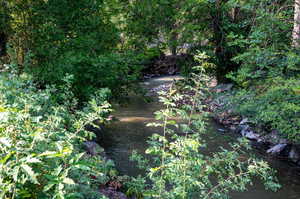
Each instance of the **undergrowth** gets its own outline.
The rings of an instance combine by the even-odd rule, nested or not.
[[[85,126],[97,119],[101,121],[105,120],[105,116],[111,111],[110,106],[105,100],[108,92],[106,89],[101,90],[95,94],[82,110],[76,110],[77,101],[73,93],[69,90],[70,85],[67,78],[64,79],[65,83],[64,87],[47,86],[47,88],[42,90],[38,89],[29,75],[24,74],[19,76],[13,73],[7,73],[1,72],[0,77],[0,172],[0,198],[7,199],[12,199],[31,198],[29,199],[54,198],[60,199],[67,198],[101,198],[102,196],[98,191],[99,185],[105,184],[109,179],[114,169],[113,162],[104,160],[102,157],[98,156],[93,157],[86,154],[82,146],[83,141],[94,136],[92,133],[85,130]]]

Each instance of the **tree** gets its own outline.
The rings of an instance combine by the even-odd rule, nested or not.
[[[151,46],[155,44],[169,51],[173,55],[178,54],[184,44],[192,44],[199,43],[199,35],[207,31],[203,25],[203,22],[207,23],[208,19],[205,16],[207,12],[207,1],[185,0],[154,0],[150,1],[146,0],[140,0],[128,1],[128,5],[124,6],[125,19],[126,32],[131,44],[139,47],[137,48]]]
[[[294,5],[294,25],[292,37],[293,42],[293,46],[297,48],[300,47],[300,0],[295,0]]]

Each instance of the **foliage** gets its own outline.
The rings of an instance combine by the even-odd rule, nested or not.
[[[34,81],[38,82],[39,86],[43,87],[48,84],[56,84],[57,88],[64,85],[63,77],[70,75],[74,78],[70,80],[71,89],[76,96],[85,102],[98,88],[110,88],[114,97],[119,97],[127,93],[129,87],[133,85],[139,76],[140,66],[141,59],[127,51],[122,53],[117,51],[117,46],[120,41],[120,35],[117,27],[112,21],[113,16],[117,15],[118,12],[108,6],[114,5],[112,1],[86,0],[73,1],[67,0],[60,1],[55,0],[47,1],[5,1],[1,0],[0,3],[3,4],[8,12],[0,10],[0,14],[7,15],[8,20],[0,24],[4,26],[4,30],[9,36],[9,53],[10,61],[20,73],[24,71],[33,75]]]
[[[233,73],[228,77],[230,77],[241,86],[245,87],[250,86],[254,82],[261,79],[270,78],[277,76],[289,76],[294,75],[297,70],[294,66],[297,65],[298,61],[295,50],[290,48],[291,41],[290,37],[293,23],[289,19],[293,18],[293,11],[285,8],[290,3],[287,1],[281,4],[278,2],[274,2],[273,6],[268,6],[271,1],[266,0],[259,2],[251,1],[243,5],[242,9],[255,14],[252,20],[247,22],[253,24],[247,37],[243,37],[240,35],[229,34],[230,39],[230,45],[239,45],[243,50],[235,56],[233,60],[242,65],[234,76]]]
[[[82,111],[75,111],[76,104],[77,102],[69,88],[68,80],[66,80],[65,87],[61,89],[50,86],[43,90],[37,89],[29,76],[25,74],[19,77],[14,74],[6,74],[2,73],[0,78],[0,118],[0,190],[1,188],[0,198],[97,198],[101,197],[96,188],[101,184],[105,184],[108,181],[110,172],[113,168],[113,163],[104,161],[100,156],[96,157],[91,157],[85,153],[82,148],[82,142],[93,135],[89,132],[85,131],[84,127],[96,119],[100,119],[104,120],[103,115],[107,114],[110,110],[109,104],[103,100],[106,91],[102,91],[90,101]]]
[[[287,139],[293,142],[299,142],[300,138],[299,134],[300,126],[299,114],[300,114],[299,80],[295,79],[290,79],[288,80],[284,79],[276,78],[263,83],[266,85],[260,86],[254,90],[241,90],[234,94],[231,98],[229,102],[228,106],[232,107],[235,112],[248,118],[255,124],[258,125],[258,124],[263,125],[269,130],[277,130],[282,137]]]
[[[24,57],[29,50],[34,56],[34,64],[42,64],[54,61],[63,54],[70,51],[75,51],[78,53],[87,55],[103,53],[115,47],[118,38],[116,29],[110,21],[110,16],[106,9],[105,1],[95,1],[91,0],[85,1],[80,0],[75,2],[70,0],[30,1],[8,1],[0,2],[9,10],[10,16],[9,26],[12,29],[10,43],[14,49],[18,56],[18,64],[24,65]]]
[[[205,1],[187,0],[182,1],[176,0],[157,0],[149,1],[143,0],[141,1],[125,1],[126,5],[123,6],[124,25],[124,31],[126,34],[128,46],[140,49],[152,46],[155,46],[162,49],[166,52],[172,53],[173,55],[185,50],[185,44],[191,44],[193,45],[198,44],[201,39],[205,38],[203,32],[208,31],[202,29],[207,22],[205,17],[203,19],[201,13],[207,13],[209,2]]]
[[[162,135],[154,133],[149,142],[150,147],[145,152],[152,158],[149,162],[139,155],[134,153],[133,159],[137,160],[142,168],[146,169],[148,175],[144,178],[151,182],[146,188],[141,185],[144,181],[140,178],[135,179],[133,185],[136,185],[131,190],[135,191],[139,194],[143,193],[143,198],[201,198],[205,199],[222,198],[228,198],[229,191],[245,191],[247,186],[252,184],[252,177],[258,177],[263,180],[267,188],[276,190],[279,186],[272,174],[272,170],[266,162],[250,157],[246,157],[245,149],[250,149],[246,140],[240,140],[240,143],[232,144],[230,150],[222,148],[219,151],[209,155],[202,153],[206,141],[202,138],[205,131],[205,120],[206,116],[202,102],[206,95],[207,78],[203,73],[202,68],[197,67],[194,74],[188,79],[180,94],[173,85],[168,92],[161,92],[160,101],[164,104],[166,108],[155,113],[156,119],[161,122],[148,124],[150,125],[163,128]],[[181,104],[178,102],[183,99],[188,99],[189,103]],[[176,120],[180,120],[179,124]]]
[[[236,72],[232,72],[226,76],[234,81],[240,89],[232,99],[231,106],[237,113],[249,118],[256,124],[264,125],[269,130],[278,130],[281,136],[293,142],[299,142],[299,98],[296,90],[299,83],[299,56],[298,49],[291,48],[291,39],[293,23],[293,10],[289,8],[293,1],[272,1],[266,0],[262,1],[248,1],[240,5],[243,12],[253,13],[251,20],[244,22],[252,25],[251,26],[248,36],[232,33],[227,37],[230,39],[229,45],[238,46],[243,50],[232,59],[241,66]]]
[[[218,80],[232,80],[239,89],[229,103],[234,106],[236,113],[246,116],[257,124],[263,124],[270,129],[277,129],[283,137],[295,142],[299,142],[299,109],[299,66],[300,62],[299,49],[291,48],[293,17],[292,0],[145,0],[28,0],[24,1],[0,0],[0,48],[7,44],[9,62],[1,57],[1,61],[15,71],[8,74],[2,73],[0,79],[0,187],[4,198],[97,198],[98,193],[91,190],[98,185],[106,183],[113,163],[105,162],[100,158],[92,158],[82,153],[80,143],[90,134],[84,130],[84,126],[96,119],[104,120],[110,110],[109,106],[105,101],[111,96],[120,99],[136,88],[142,65],[148,65],[153,60],[165,53],[177,54],[182,53],[196,54],[199,49],[206,49],[207,53],[198,55],[197,59],[205,70],[216,75]],[[267,182],[272,182],[272,177],[267,178],[270,169],[265,163],[252,158],[246,161],[240,159],[244,143],[231,145],[234,151],[221,150],[211,157],[200,153],[205,144],[200,135],[205,129],[203,106],[200,102],[204,97],[206,77],[197,69],[191,69],[190,63],[179,63],[187,77],[191,77],[180,93],[172,86],[171,93],[162,93],[161,100],[168,108],[157,113],[157,118],[163,123],[153,124],[164,128],[164,135],[154,135],[150,142],[151,147],[147,151],[153,158],[153,166],[139,159],[148,170],[148,178],[153,184],[147,184],[145,178],[140,178],[128,183],[128,194],[139,197],[166,198],[192,198],[194,194],[203,198],[224,198],[230,190],[244,190],[252,176],[258,175]],[[173,117],[178,117],[187,123],[177,123]],[[183,98],[188,99],[188,103],[178,106]],[[175,129],[185,132],[184,136],[177,135]],[[271,183],[271,188],[276,188],[277,184]],[[7,53],[1,48],[0,55]],[[78,110],[79,105],[86,108]],[[195,94],[191,98],[187,93]]]
[[[113,97],[121,97],[129,92],[130,88],[137,86],[136,84],[140,77],[140,72],[142,68],[141,63],[142,62],[140,58],[135,56],[131,53],[122,53],[118,54],[116,53],[101,55],[94,57],[85,56],[84,54],[73,53],[69,52],[62,56],[58,61],[56,65],[50,64],[46,66],[34,68],[29,71],[33,73],[36,81],[43,84],[54,84],[64,86],[63,77],[67,75],[72,75],[72,79],[70,80],[71,88],[74,92],[74,94],[82,100],[87,100],[96,91],[100,88],[109,88],[112,92]]]

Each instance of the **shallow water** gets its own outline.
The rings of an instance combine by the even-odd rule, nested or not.
[[[142,97],[132,96],[126,106],[115,107],[116,111],[113,115],[119,120],[112,123],[106,130],[106,135],[102,143],[107,152],[108,156],[115,161],[117,169],[123,174],[131,176],[135,176],[143,172],[135,167],[135,163],[130,161],[129,158],[133,150],[143,153],[147,147],[147,138],[154,133],[158,133],[160,129],[145,126],[147,123],[155,121],[153,113],[161,108],[161,104],[156,101],[150,102],[146,102]],[[260,153],[257,151],[253,150],[253,153],[269,162],[269,163],[278,173],[278,177],[282,187],[279,191],[275,193],[270,191],[266,191],[259,180],[255,180],[253,186],[249,187],[248,191],[241,193],[231,193],[232,199],[300,199],[300,170],[292,165],[287,163]],[[236,140],[235,135],[233,135],[228,132],[221,133],[218,129],[223,128],[213,121],[210,120],[207,131],[208,152],[216,150],[216,146],[225,146],[231,141]],[[146,88],[153,88],[163,84],[170,83],[174,79],[179,79],[180,77],[173,76],[171,77],[164,77],[152,79],[144,83]]]

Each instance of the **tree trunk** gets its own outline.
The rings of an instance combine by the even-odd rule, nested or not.
[[[214,8],[212,13],[213,25],[213,41],[215,45],[215,55],[217,59],[217,77],[218,81],[224,81],[224,77],[226,73],[227,63],[226,55],[225,50],[226,52],[224,34],[222,28],[222,17],[221,4],[221,0],[216,0],[215,4],[215,8]]]
[[[0,33],[0,57],[3,56],[7,55],[6,54],[7,37],[5,33],[1,32]]]
[[[293,45],[295,48],[299,48],[300,46],[300,0],[295,0],[294,9],[294,27],[292,37]]]
[[[177,37],[173,35],[172,34],[170,45],[170,50],[172,55],[175,56],[177,55],[177,48],[176,41]]]

